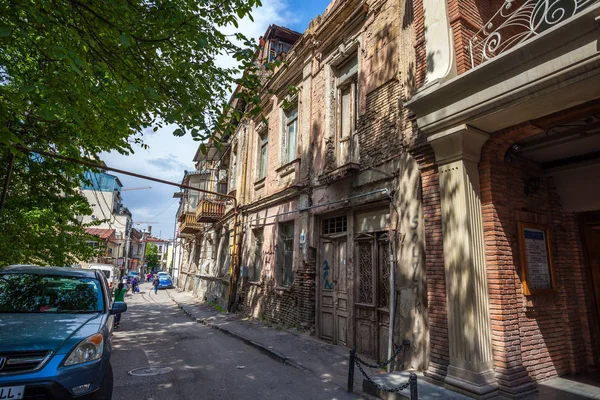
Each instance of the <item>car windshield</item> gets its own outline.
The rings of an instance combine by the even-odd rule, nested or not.
[[[106,270],[101,270],[108,280],[109,278],[110,280],[110,271]]]
[[[170,280],[170,276],[164,275],[163,275],[158,278],[161,280]]]
[[[158,272],[158,274],[159,276],[164,275],[169,275],[165,272]]]
[[[81,277],[46,275],[22,273],[0,274],[0,313],[95,313],[104,310],[104,301],[100,284],[97,279]]]
[[[137,272],[130,272],[129,275],[132,276],[137,276],[140,274]]]

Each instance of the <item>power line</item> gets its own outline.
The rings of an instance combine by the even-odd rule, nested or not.
[[[180,200],[176,200],[159,213],[154,216],[148,219],[152,220],[159,216],[165,212]]]
[[[110,206],[103,195],[101,195],[102,198],[104,203],[107,207],[111,217],[108,223],[112,228],[111,221],[118,224],[127,229],[127,225],[122,223],[121,222],[116,220],[116,218],[113,213],[113,207]],[[99,182],[95,173],[93,175],[92,173],[92,178],[95,182],[98,188],[100,188],[100,186]],[[95,193],[95,185],[91,185]],[[100,207],[102,211],[102,206],[100,206]],[[113,190],[113,194],[114,196],[114,192]]]

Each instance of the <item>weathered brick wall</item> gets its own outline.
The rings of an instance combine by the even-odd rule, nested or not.
[[[414,44],[416,60],[414,70],[414,77],[415,89],[421,88],[425,81],[425,77],[427,69],[427,60],[425,36],[425,28],[424,15],[423,0],[414,0],[413,7],[414,8],[413,15],[409,18],[414,26],[415,36],[415,44]]]
[[[449,362],[448,331],[443,243],[439,179],[438,169],[432,147],[427,144],[415,144],[409,150],[419,167],[421,173],[424,229],[425,233],[425,265],[427,284],[427,303],[429,322],[430,356],[427,374],[438,379],[445,377]]]
[[[533,388],[533,382],[554,376],[581,371],[587,367],[591,354],[589,319],[590,304],[587,295],[590,289],[585,280],[585,266],[581,241],[576,216],[563,210],[551,179],[544,177],[537,164],[520,158],[512,162],[503,161],[506,151],[514,142],[539,132],[539,128],[531,125],[525,125],[496,134],[484,145],[480,167],[482,205],[492,323],[495,369],[502,390],[512,394],[525,392]],[[520,276],[520,266],[517,225],[517,221],[547,223],[551,227],[554,261],[558,290],[551,294],[524,296]],[[539,191],[525,196],[524,191],[526,182],[530,177],[542,177]]]
[[[277,286],[277,257],[278,234],[277,229],[278,219],[274,218],[264,219],[265,215],[275,215],[283,209],[288,210],[297,209],[298,205],[297,200],[277,205],[266,210],[250,216],[247,221],[254,221],[257,216],[260,223],[251,226],[262,226],[263,232],[262,261],[262,270],[260,282],[250,282],[246,279],[240,280],[238,292],[238,312],[243,315],[264,320],[273,323],[306,328],[314,327],[315,313],[315,283],[314,266],[304,264],[299,256],[299,251],[295,251],[294,276],[293,283],[288,287],[282,288]],[[250,255],[255,251],[252,236],[252,229],[246,229],[242,249],[242,266],[248,266],[250,262]],[[300,232],[299,219],[294,213],[285,217],[285,221],[294,221],[296,239]],[[300,248],[296,240],[295,249]]]
[[[277,289],[273,279],[259,283],[251,283],[245,280],[241,283],[241,287],[238,293],[244,299],[238,310],[240,314],[264,320],[268,322],[303,329],[307,329],[313,327],[315,323],[315,277],[314,268],[299,268],[295,273],[293,284],[287,289]]]
[[[399,119],[399,102],[401,86],[397,79],[392,79],[366,95],[365,113],[360,118],[358,124],[359,145],[360,151],[361,168],[365,168],[378,165],[394,156],[398,156],[401,149],[401,136],[398,129]]]

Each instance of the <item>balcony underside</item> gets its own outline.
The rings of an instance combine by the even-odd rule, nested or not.
[[[211,223],[216,222],[223,218],[225,214],[225,203],[217,201],[202,199],[198,204],[196,210],[196,222],[201,223]]]
[[[182,214],[179,218],[179,229],[180,233],[185,235],[194,234],[198,233],[202,228],[202,224],[198,223],[196,219],[195,213],[187,212]]]

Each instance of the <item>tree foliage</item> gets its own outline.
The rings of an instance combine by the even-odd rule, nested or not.
[[[134,143],[143,144],[143,137],[162,126],[175,125],[174,136],[191,135],[199,141],[215,135],[217,140],[231,132],[241,114],[225,105],[233,81],[245,88],[235,94],[247,105],[258,104],[256,93],[260,85],[252,59],[255,49],[242,34],[226,35],[222,27],[235,25],[255,7],[260,5],[260,0],[168,0],[150,1],[120,0],[102,1],[80,0],[12,0],[0,4],[0,165],[7,166],[11,156],[15,156],[15,167],[5,209],[0,211],[0,266],[16,262],[28,262],[62,264],[79,257],[88,257],[89,251],[84,245],[83,227],[74,216],[88,211],[85,200],[76,192],[84,170],[80,167],[23,153],[23,148],[46,150],[75,158],[97,159],[101,152],[117,151],[123,154],[132,153]],[[240,63],[231,69],[219,66],[216,59],[227,54]]]
[[[153,270],[159,267],[160,263],[159,263],[157,246],[153,243],[148,243],[146,246],[146,253],[145,257],[148,267],[149,270]]]

